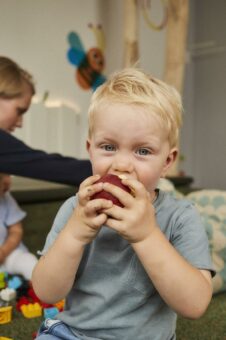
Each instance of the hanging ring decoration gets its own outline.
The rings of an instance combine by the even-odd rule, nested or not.
[[[166,26],[168,19],[168,1],[166,0],[161,0],[162,5],[163,9],[163,18],[161,23],[159,24],[157,24],[152,21],[148,12],[149,9],[151,9],[151,0],[137,0],[141,8],[141,11],[146,22],[148,26],[152,29],[156,31],[158,31],[162,30]]]

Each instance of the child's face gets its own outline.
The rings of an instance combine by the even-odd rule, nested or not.
[[[87,142],[87,149],[89,153],[92,164],[94,174],[98,174],[102,176],[108,173],[119,175],[124,174],[127,178],[136,179],[142,183],[150,193],[155,189],[159,178],[165,175],[166,171],[173,162],[177,153],[176,149],[170,149],[166,131],[162,128],[155,118],[148,114],[144,108],[133,105],[113,103],[109,103],[109,105],[102,106],[96,114],[91,138]]]
[[[11,177],[8,175],[0,175],[0,197],[1,197],[10,189],[11,183]]]
[[[0,98],[0,128],[6,131],[11,133],[12,132],[17,128],[21,128],[23,123],[23,113],[25,113],[28,109],[30,105],[32,97],[31,89],[30,89],[29,85],[25,84],[24,85],[24,89],[21,95],[21,96],[10,99]]]

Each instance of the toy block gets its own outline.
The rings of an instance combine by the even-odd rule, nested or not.
[[[62,300],[54,304],[54,306],[58,308],[59,311],[62,311],[64,308],[65,303],[65,299]]]
[[[18,298],[23,297],[21,296],[26,296],[28,295],[29,283],[27,280],[22,280],[22,282],[21,286],[17,288],[17,294]]]
[[[19,311],[21,311],[21,306],[24,305],[28,305],[30,302],[27,297],[23,296],[17,301],[16,305],[16,309]]]
[[[0,272],[0,289],[1,289],[5,288],[6,284],[5,279],[5,273],[4,272]]]
[[[7,287],[7,288],[1,290],[0,293],[0,298],[4,301],[8,302],[16,298],[16,291],[14,289],[10,288]]]
[[[32,287],[31,286],[28,290],[28,292],[27,292],[29,297],[34,301],[32,302],[36,302],[40,303],[40,300],[35,293]]]
[[[39,303],[35,303],[33,304],[31,303],[27,305],[22,305],[21,307],[21,311],[26,318],[31,318],[40,317],[42,314],[42,309]]]
[[[11,322],[12,316],[12,306],[9,306],[5,307],[1,307],[0,310],[0,324],[3,324]]]
[[[33,332],[32,335],[32,340],[35,340],[37,336],[38,332]],[[0,340],[1,340],[1,339],[0,338]]]
[[[15,290],[19,288],[22,284],[22,281],[20,277],[18,276],[14,276],[13,278],[8,281],[8,287],[11,288],[15,289]]]
[[[53,319],[59,312],[59,311],[57,307],[53,307],[49,308],[45,308],[44,311],[44,318],[46,319],[48,318]]]

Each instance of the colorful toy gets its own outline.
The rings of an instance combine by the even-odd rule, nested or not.
[[[89,26],[93,31],[96,37],[97,41],[98,47],[94,47],[90,49],[86,52],[79,36],[76,32],[70,32],[68,35],[68,40],[70,45],[70,49],[68,51],[68,59],[71,63],[77,67],[76,76],[77,81],[80,86],[85,90],[92,88],[94,90],[106,80],[106,76],[101,75],[105,65],[104,55],[103,57],[104,43],[103,34],[101,26],[99,25],[95,27],[90,24]]]
[[[59,311],[57,307],[53,307],[49,308],[45,308],[44,311],[44,318],[46,319],[48,318],[53,319],[59,312]]]
[[[5,288],[6,284],[5,279],[5,273],[4,272],[0,272],[0,289],[1,289]]]
[[[3,324],[11,322],[12,316],[12,306],[9,306],[5,307],[1,307],[0,310],[0,324]]]
[[[0,340],[14,340],[11,338],[5,337],[1,337],[0,335]]]
[[[8,302],[16,298],[16,291],[14,289],[10,288],[7,287],[7,288],[1,290],[0,293],[0,297],[3,301],[7,301]]]
[[[54,304],[54,306],[58,308],[59,311],[62,311],[64,308],[65,303],[65,299],[62,300]]]
[[[33,332],[32,335],[32,339],[35,340],[37,336],[38,332]],[[1,339],[0,338],[0,340],[1,340]]]
[[[38,298],[33,289],[33,287],[30,287],[27,292],[27,295],[31,298],[33,302],[36,302],[40,303],[40,299]]]
[[[19,299],[20,297],[27,296],[29,288],[30,288],[30,282],[22,278],[21,277],[22,284],[16,289],[17,293],[17,298]]]
[[[40,317],[42,314],[42,308],[39,303],[35,302],[37,303],[33,303],[35,304],[30,303],[27,305],[22,305],[21,307],[21,311],[26,318],[31,318]]]
[[[25,296],[21,296],[23,297],[20,297],[16,304],[16,309],[19,311],[21,311],[21,306],[24,305],[29,305],[27,304],[31,303],[27,297]]]
[[[22,284],[23,283],[21,278],[18,276],[13,276],[8,282],[8,287],[11,288],[15,289],[15,290],[19,288]]]

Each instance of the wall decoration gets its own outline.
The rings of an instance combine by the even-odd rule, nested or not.
[[[76,66],[75,78],[81,88],[85,90],[93,89],[94,90],[106,80],[106,77],[102,74],[105,64],[104,53],[104,38],[102,28],[100,25],[95,26],[89,23],[89,28],[93,31],[96,38],[97,43],[97,47],[92,47],[86,52],[82,42],[79,36],[76,32],[70,32],[68,35],[68,40],[70,47],[68,51],[67,56],[69,61],[72,65]]]
[[[159,31],[166,27],[168,18],[168,1],[166,0],[161,0],[161,2],[163,9],[163,17],[162,22],[158,23],[160,24],[154,22],[151,18],[149,12],[151,8],[151,0],[138,0],[138,6],[139,4],[141,8],[141,12],[143,16],[145,21],[149,27],[150,28],[154,30]]]

